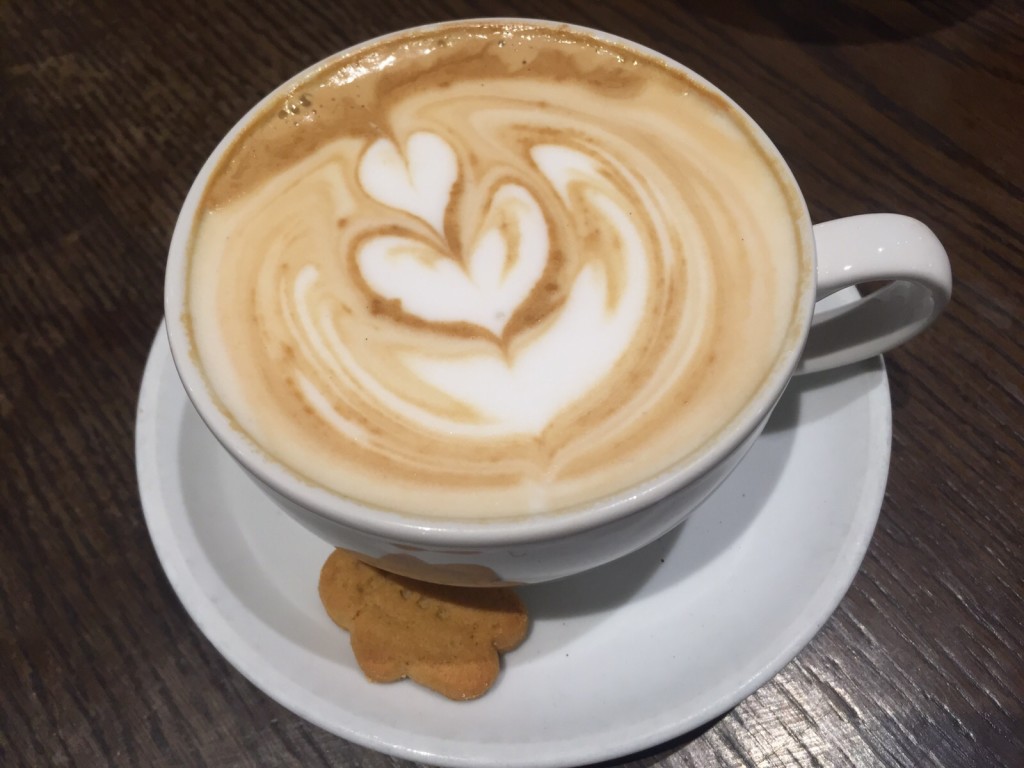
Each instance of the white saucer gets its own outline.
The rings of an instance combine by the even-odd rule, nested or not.
[[[400,757],[439,765],[566,766],[622,756],[672,739],[724,713],[778,672],[813,636],[837,606],[860,565],[879,512],[887,476],[891,431],[889,390],[882,360],[793,380],[765,432],[735,473],[680,529],[638,553],[584,575],[520,590],[535,620],[528,640],[506,658],[504,672],[488,695],[471,703],[454,703],[408,682],[380,686],[366,681],[355,664],[346,636],[326,616],[317,597],[318,572],[330,548],[274,508],[213,438],[186,399],[161,326],[149,358],[140,396],[136,436],[139,485],[148,528],[167,576],[193,620],[230,663],[264,692],[298,715],[348,740]]]

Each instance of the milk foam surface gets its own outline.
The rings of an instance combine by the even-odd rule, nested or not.
[[[722,430],[754,393],[800,322],[794,311],[809,256],[801,252],[799,210],[793,192],[743,119],[715,96],[680,74],[632,51],[567,30],[470,23],[439,33],[415,33],[339,59],[297,87],[244,131],[221,163],[204,199],[191,251],[187,310],[197,356],[216,398],[240,430],[304,480],[376,507],[425,516],[487,518],[559,511],[620,490],[687,458]]]

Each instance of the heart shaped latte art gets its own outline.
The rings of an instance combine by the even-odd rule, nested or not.
[[[392,141],[380,139],[365,152],[359,167],[359,177],[367,193],[379,202],[418,217],[433,227],[442,240],[433,243],[410,235],[380,234],[364,240],[356,255],[357,265],[367,285],[381,298],[400,301],[403,312],[433,323],[465,323],[477,326],[500,338],[507,323],[532,291],[546,268],[550,247],[544,214],[528,190],[516,184],[505,184],[498,188],[490,202],[481,231],[472,243],[464,263],[453,254],[444,252],[443,222],[458,169],[455,154],[443,140],[433,134],[416,133],[407,142],[406,159],[402,162]]]
[[[453,434],[537,433],[600,381],[629,345],[644,312],[648,266],[642,238],[593,157],[560,145],[537,145],[530,152],[532,163],[567,209],[580,208],[578,220],[591,222],[618,246],[619,288],[613,292],[606,264],[588,263],[575,275],[565,301],[539,334],[512,355],[499,351],[446,357],[411,350],[403,354],[404,365],[422,382],[471,409],[478,417],[469,422],[436,423],[438,418],[407,403],[391,403],[408,417]],[[523,186],[506,182],[495,191],[465,260],[444,251],[443,220],[459,170],[455,152],[438,136],[418,132],[408,140],[404,161],[391,141],[380,138],[364,152],[358,171],[366,192],[378,202],[420,218],[437,232],[438,241],[409,234],[379,233],[363,239],[355,258],[364,282],[381,298],[400,301],[403,312],[430,323],[468,323],[499,336],[547,269],[551,249],[545,216],[533,194]]]
[[[387,206],[408,212],[424,220],[440,234],[443,230],[444,217],[452,188],[458,177],[458,160],[451,146],[436,134],[418,131],[410,136],[406,143],[404,158],[392,141],[380,138],[366,150],[359,165],[358,178],[363,188],[371,197]]]

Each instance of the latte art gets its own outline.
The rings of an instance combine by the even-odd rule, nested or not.
[[[434,243],[417,238],[413,231],[399,235],[381,234],[362,243],[356,258],[364,279],[377,294],[400,301],[404,311],[431,322],[465,322],[478,325],[499,336],[510,317],[529,296],[545,269],[550,245],[543,211],[527,189],[508,182],[496,190],[489,201],[481,235],[475,238],[463,260],[453,253],[443,231],[444,214],[450,204],[451,189],[458,177],[457,157],[444,141],[430,134],[419,133],[410,137],[408,169],[389,140],[379,139],[365,154],[359,168],[360,179],[369,195],[384,204],[420,216],[433,227],[437,237]],[[429,144],[434,154],[420,159],[413,148]]]
[[[807,272],[790,188],[742,116],[678,72],[608,43],[569,31],[470,22],[439,37],[422,31],[348,55],[297,85],[285,104],[265,112],[235,141],[207,191],[191,250],[188,303],[195,352],[220,405],[257,445],[308,481],[373,506],[417,515],[484,518],[560,511],[615,492],[684,460],[729,424],[756,390],[799,325],[794,310],[801,275]]]
[[[479,229],[465,240],[460,254],[446,238],[441,222],[447,206],[435,206],[436,201],[449,202],[451,189],[458,177],[456,154],[439,138],[419,132],[410,138],[407,167],[388,140],[380,139],[365,152],[358,170],[366,192],[383,204],[416,215],[434,227],[436,238],[389,232],[369,235],[356,249],[356,263],[364,280],[376,296],[398,301],[405,316],[431,324],[459,324],[471,332],[490,333],[495,341],[485,348],[435,354],[428,347],[397,351],[399,370],[456,402],[461,410],[449,418],[437,410],[404,411],[424,426],[451,435],[492,435],[539,434],[560,414],[577,402],[604,377],[628,348],[644,312],[650,254],[645,253],[643,239],[630,219],[632,207],[605,182],[593,158],[563,146],[537,145],[528,154],[538,174],[556,193],[564,210],[552,211],[555,222],[587,222],[596,234],[620,245],[599,253],[609,266],[583,255],[561,307],[552,310],[545,326],[517,344],[505,344],[504,330],[520,312],[527,309],[541,279],[552,265],[553,248],[544,211],[527,187],[505,181],[487,198]],[[430,144],[432,153],[419,156],[413,146]],[[568,232],[578,244],[586,233]],[[575,190],[579,200],[571,199],[569,189]]]

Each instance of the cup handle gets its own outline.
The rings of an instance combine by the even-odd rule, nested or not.
[[[874,357],[905,342],[922,331],[938,317],[951,297],[952,281],[950,266],[946,251],[932,231],[919,220],[896,214],[867,214],[838,219],[815,225],[813,231],[817,256],[817,301],[802,358],[795,372],[799,374],[816,372]],[[821,300],[847,287],[870,281],[894,281],[875,292],[848,303]]]

